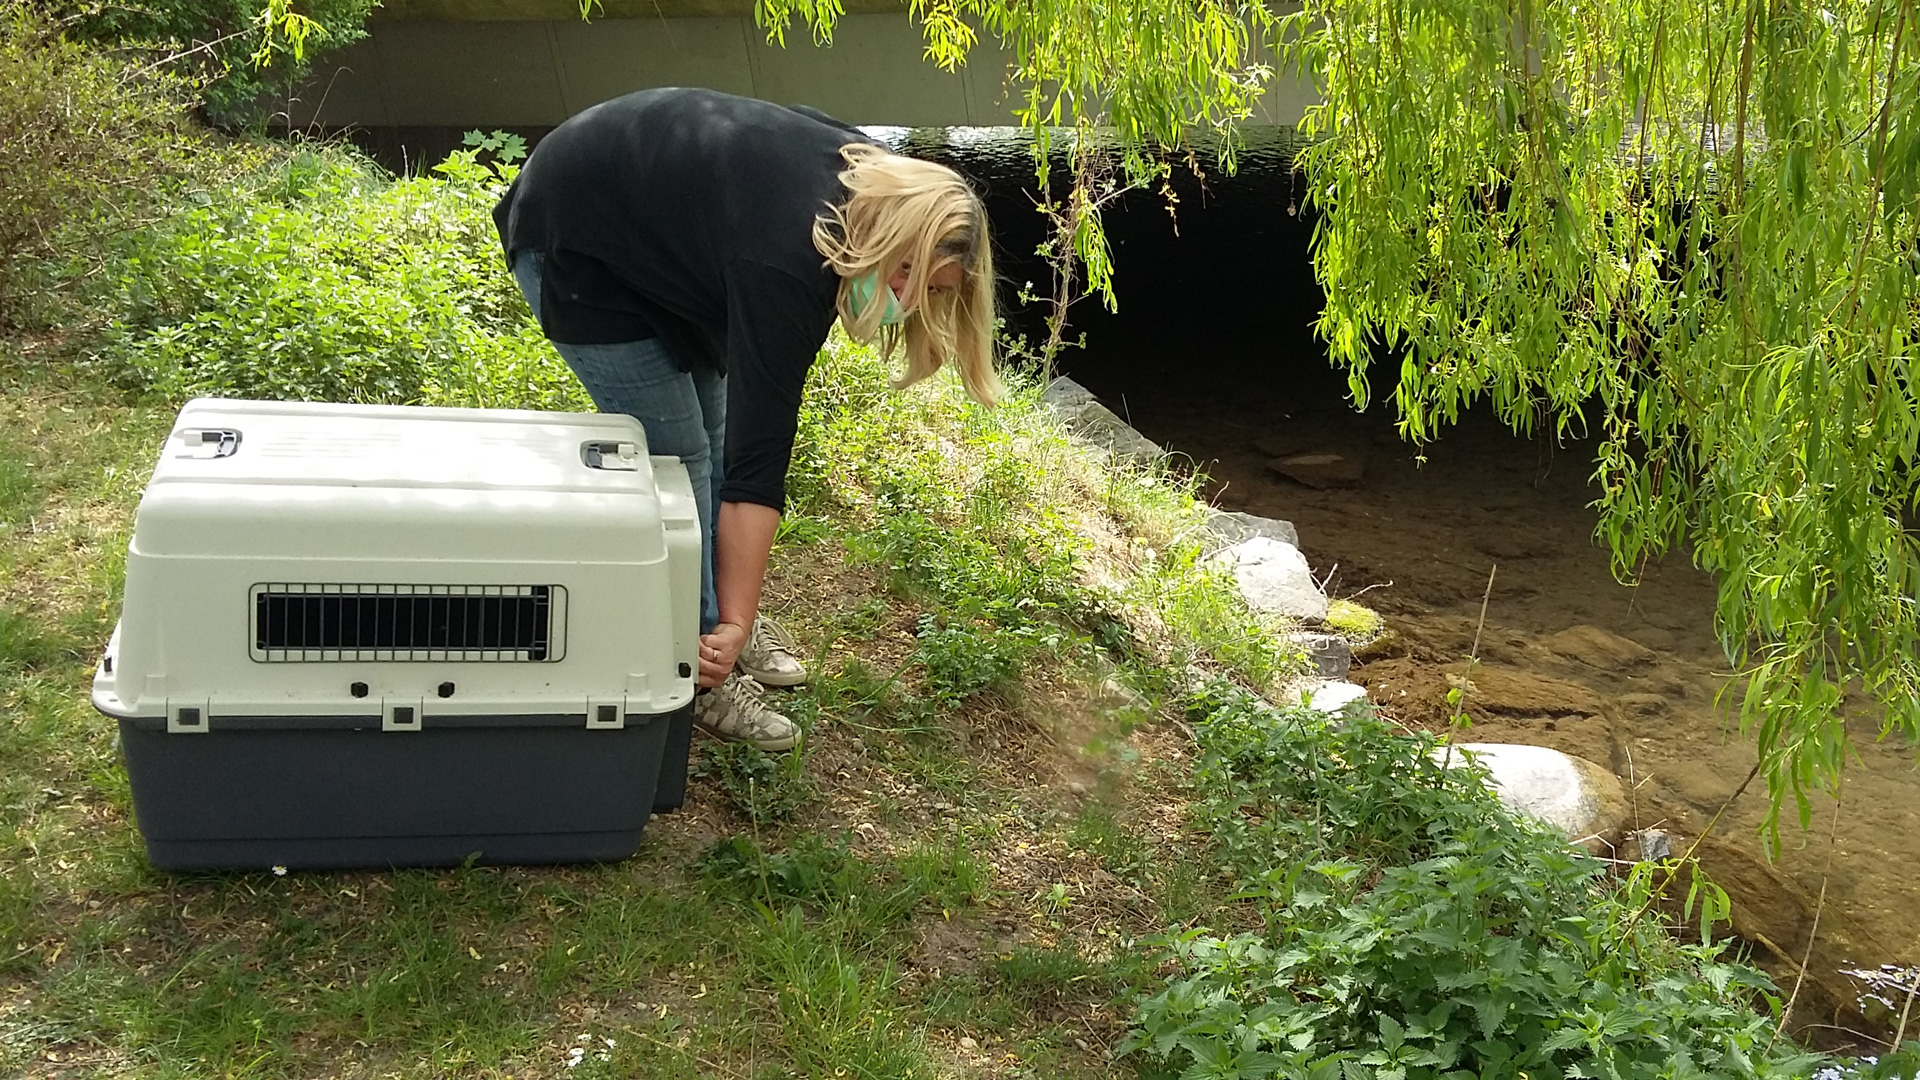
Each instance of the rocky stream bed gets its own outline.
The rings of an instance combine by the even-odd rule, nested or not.
[[[1920,965],[1920,778],[1913,746],[1877,741],[1873,724],[1861,723],[1841,802],[1815,795],[1810,830],[1789,819],[1775,860],[1768,860],[1760,829],[1767,805],[1762,779],[1734,797],[1754,765],[1755,752],[1719,702],[1733,675],[1713,631],[1714,589],[1709,577],[1678,556],[1646,568],[1636,586],[1618,583],[1593,535],[1590,445],[1515,437],[1488,417],[1470,417],[1426,450],[1424,463],[1395,433],[1382,408],[1361,415],[1329,395],[1301,395],[1296,386],[1238,387],[1229,395],[1201,382],[1145,387],[1127,369],[1086,366],[1077,375],[1146,437],[1190,459],[1210,476],[1210,491],[1220,507],[1293,522],[1310,565],[1333,597],[1354,597],[1385,615],[1389,633],[1358,654],[1350,675],[1388,715],[1407,725],[1441,731],[1454,713],[1446,693],[1466,679],[1477,630],[1480,644],[1466,695],[1471,741],[1548,746],[1608,768],[1627,791],[1627,829],[1662,829],[1684,847],[1726,808],[1697,851],[1701,864],[1734,900],[1733,930],[1750,956],[1789,990],[1805,965],[1792,1026],[1813,1043],[1872,1052],[1872,1040],[1890,1038],[1896,1011],[1859,1003],[1875,987],[1847,973]]]

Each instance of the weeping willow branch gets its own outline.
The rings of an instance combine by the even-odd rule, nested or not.
[[[1064,135],[1065,166],[1076,187],[1061,203],[1070,210],[1050,215],[1055,227],[1051,258],[1075,263],[1061,275],[1076,291],[1059,304],[1091,293],[1112,307],[1117,298],[1098,208],[1105,198],[1086,189],[1084,177],[1118,178],[1127,189],[1159,183],[1199,136],[1212,135],[1230,171],[1238,123],[1249,117],[1272,73],[1255,55],[1255,43],[1276,18],[1263,5],[1199,0],[908,0],[907,10],[923,29],[925,59],[947,71],[960,69],[983,34],[996,40],[1012,58],[1007,73],[1018,122],[1028,132],[1037,178],[1044,191]],[[828,41],[842,10],[837,0],[756,0],[755,17],[771,41],[780,41],[797,18],[811,30],[816,41]]]
[[[1914,503],[1920,408],[1913,371],[1920,294],[1920,110],[1908,0],[1864,0],[1813,7],[1767,2],[1685,6],[1636,0],[1567,5],[1471,0],[1312,0],[1283,23],[1297,32],[1282,57],[1316,65],[1327,99],[1304,122],[1313,143],[1300,159],[1318,212],[1314,267],[1330,299],[1318,328],[1362,397],[1384,373],[1412,438],[1426,438],[1474,404],[1488,404],[1520,429],[1541,409],[1561,431],[1578,430],[1590,409],[1606,419],[1597,467],[1599,530],[1623,579],[1650,556],[1681,546],[1719,579],[1718,628],[1743,680],[1731,700],[1758,745],[1775,812],[1791,798],[1805,823],[1810,789],[1834,786],[1844,765],[1849,687],[1880,716],[1883,732],[1920,738],[1915,553],[1901,516]]]
[[[1113,273],[1088,176],[1150,185],[1202,135],[1218,136],[1230,170],[1235,134],[1272,77],[1258,46],[1316,81],[1324,101],[1306,111],[1297,163],[1318,221],[1311,250],[1327,303],[1315,327],[1363,406],[1379,382],[1390,388],[1407,438],[1424,442],[1471,407],[1489,407],[1516,429],[1579,433],[1598,417],[1598,529],[1620,578],[1677,547],[1718,578],[1717,628],[1741,679],[1729,700],[1757,745],[1774,812],[1793,799],[1806,824],[1811,790],[1835,785],[1846,761],[1848,704],[1878,713],[1882,732],[1920,740],[1920,553],[1902,518],[1920,503],[1920,372],[1920,85],[1913,0],[1836,0],[1819,6],[1763,0],[1678,5],[1665,0],[1307,0],[1286,13],[1270,0],[908,0],[931,62],[955,70],[980,40],[994,40],[1013,58],[1007,75],[1043,181],[1060,146],[1082,191],[1058,202],[1051,255],[1070,262],[1056,285],[1113,303]],[[759,24],[778,42],[797,17],[819,41],[830,40],[840,0],[756,0]]]

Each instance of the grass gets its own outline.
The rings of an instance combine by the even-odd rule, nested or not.
[[[814,680],[777,700],[809,731],[802,748],[780,755],[701,744],[686,810],[651,823],[639,855],[615,866],[368,873],[160,875],[145,863],[110,725],[87,707],[89,670],[117,615],[118,581],[139,490],[184,389],[219,389],[263,341],[302,340],[306,363],[270,375],[341,396],[474,405],[562,405],[578,396],[555,358],[530,344],[526,312],[477,243],[494,174],[468,158],[444,178],[387,185],[361,168],[300,154],[229,206],[210,202],[129,241],[129,261],[100,298],[164,294],[171,304],[121,312],[112,334],[0,339],[0,697],[0,1074],[80,1076],[1102,1077],[1121,1072],[1266,1077],[1291,1053],[1302,1076],[1402,1077],[1451,1016],[1425,1000],[1416,1030],[1385,991],[1435,974],[1395,968],[1397,948],[1363,924],[1389,919],[1447,965],[1505,935],[1561,965],[1551,984],[1520,962],[1534,1017],[1571,1024],[1591,989],[1633,997],[1646,983],[1692,1010],[1677,1031],[1736,1042],[1763,1028],[1745,973],[1619,923],[1620,902],[1563,843],[1514,826],[1482,791],[1432,779],[1424,750],[1363,716],[1342,728],[1254,698],[1300,671],[1277,626],[1248,613],[1210,564],[1192,479],[1109,466],[1069,444],[1028,389],[1002,409],[973,408],[946,382],[891,392],[886,363],[839,341],[816,364],[795,447],[787,515],[765,597],[809,652]],[[433,312],[438,360],[421,365],[390,318],[378,338],[403,358],[394,369],[334,365],[332,348],[401,293],[382,282],[391,265],[407,266],[407,305]],[[355,262],[356,238],[387,234],[394,218],[452,224],[413,255],[454,244],[459,258]],[[1544,1021],[1506,1024],[1497,986],[1476,1009],[1482,1061],[1514,1046],[1548,1059]],[[183,283],[235,272],[248,331],[196,307]],[[1572,978],[1568,954],[1614,940],[1627,943],[1606,983]],[[1301,931],[1315,982],[1290,983],[1293,952],[1267,948]],[[1478,920],[1494,932],[1437,937],[1419,920]],[[275,248],[240,242],[233,221],[268,222]],[[445,366],[476,336],[494,343],[483,361]],[[340,324],[305,326],[316,303]]]
[[[1047,463],[989,464],[1024,439],[1060,458],[1071,452],[1025,406],[991,420],[965,411],[944,391],[887,397],[880,427],[858,411],[881,369],[858,350],[843,350],[812,399],[842,397],[840,411],[811,418],[798,463],[820,476],[783,539],[768,593],[814,652],[815,683],[783,698],[813,734],[794,754],[702,746],[687,813],[654,821],[639,857],[614,867],[165,876],[146,866],[109,724],[86,704],[91,666],[117,615],[117,579],[140,489],[175,406],[126,394],[85,364],[47,364],[43,347],[11,339],[0,446],[0,699],[9,722],[0,731],[0,844],[9,870],[0,886],[0,1073],[106,1076],[313,1075],[1103,1076],[1125,1018],[1114,995],[1144,972],[1121,944],[1159,928],[1143,842],[1116,822],[1130,813],[1181,813],[1129,779],[1142,753],[1115,751],[1166,732],[1125,733],[1097,707],[1096,638],[1125,597],[1087,601],[1073,590],[1089,541],[1053,507],[1106,516],[1102,502],[1062,483]],[[897,448],[889,460],[858,460],[844,442],[872,438]],[[1065,772],[1092,777],[1099,794],[1076,798],[1058,782]],[[802,603],[826,577],[831,603]],[[1073,893],[1067,906],[1046,900],[1055,883]],[[941,445],[966,447],[957,468]]]

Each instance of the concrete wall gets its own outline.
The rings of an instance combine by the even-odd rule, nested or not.
[[[286,112],[289,126],[363,129],[546,128],[599,101],[642,88],[670,85],[702,86],[783,103],[806,103],[853,124],[909,126],[992,126],[1014,124],[1007,55],[984,39],[961,72],[945,73],[922,58],[923,39],[896,0],[856,1],[838,23],[831,48],[814,47],[803,26],[789,32],[785,49],[768,44],[741,0],[610,0],[615,13],[638,15],[642,6],[662,11],[667,17],[611,17],[582,22],[574,0],[401,0],[385,8],[366,39],[326,58]],[[1256,122],[1291,125],[1313,98],[1310,89],[1288,82],[1269,92]]]

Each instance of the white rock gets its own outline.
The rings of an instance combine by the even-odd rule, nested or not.
[[[1236,582],[1248,605],[1255,609],[1302,619],[1323,619],[1327,613],[1328,601],[1315,582],[1305,558],[1294,545],[1266,536],[1254,536],[1218,554],[1215,558],[1231,565]]]
[[[1316,711],[1332,714],[1342,713],[1348,705],[1367,698],[1366,687],[1343,681],[1328,680],[1311,684],[1306,693],[1307,707]]]
[[[1650,827],[1625,833],[1621,854],[1623,858],[1636,862],[1649,862],[1669,858],[1674,854],[1673,836],[1661,829]]]
[[[1495,792],[1508,809],[1544,820],[1576,841],[1613,832],[1625,821],[1627,810],[1625,792],[1617,777],[1596,764],[1546,747],[1516,744],[1466,743],[1454,744],[1454,760],[1469,758],[1488,768]],[[1433,752],[1444,760],[1447,751],[1443,746]]]
[[[1222,548],[1230,547],[1254,536],[1265,536],[1298,546],[1298,535],[1295,526],[1290,522],[1239,512],[1210,510],[1207,520],[1207,529],[1217,537]]]

